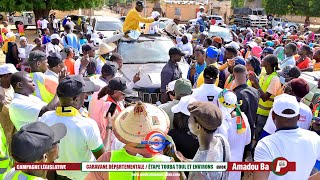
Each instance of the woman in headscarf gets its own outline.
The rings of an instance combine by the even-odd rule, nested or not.
[[[18,51],[18,47],[16,43],[15,42],[16,38],[14,33],[12,32],[8,32],[6,35],[6,39],[4,44],[2,48],[3,51],[6,56],[6,63],[10,63],[14,65],[16,68],[18,64],[19,64],[20,60],[18,56],[19,52]]]

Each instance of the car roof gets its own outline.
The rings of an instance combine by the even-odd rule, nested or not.
[[[121,20],[117,18],[113,17],[101,16],[96,16],[94,17],[96,20],[97,21],[112,22],[121,22]]]
[[[137,40],[129,40],[125,38],[123,38],[119,41],[124,42],[129,42],[140,41],[138,42],[145,41],[156,41],[154,40],[163,41],[170,41],[172,40],[168,37],[163,35],[159,35],[145,34],[141,34]]]

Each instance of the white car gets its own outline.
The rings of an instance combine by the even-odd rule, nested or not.
[[[224,18],[223,20],[222,16],[214,15],[210,15],[206,17],[208,17],[208,20],[212,21],[210,20],[215,19],[216,21],[216,25],[224,25]]]
[[[112,17],[99,16],[95,16],[93,22],[94,31],[95,33],[99,33],[103,34],[106,38],[109,38],[113,36],[113,34],[117,31],[121,31],[122,33],[123,24],[120,19]]]

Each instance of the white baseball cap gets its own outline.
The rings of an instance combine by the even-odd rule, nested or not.
[[[283,94],[276,97],[275,97],[273,106],[272,111],[276,114],[282,117],[288,118],[292,118],[297,116],[298,115],[299,115],[300,110],[300,106],[298,101],[297,100],[295,96],[290,95],[286,94]],[[294,111],[294,114],[284,114],[283,111],[287,109],[289,109]]]
[[[12,64],[2,64],[4,65],[0,65],[0,75],[11,74],[18,72],[14,65]]]
[[[171,81],[170,84],[169,82],[166,88],[166,90],[167,92],[174,91],[174,87],[175,87],[176,80],[173,80],[175,81]]]
[[[190,116],[190,112],[189,112],[187,107],[188,107],[189,104],[196,101],[196,99],[191,96],[185,96],[180,99],[179,103],[172,107],[171,110],[174,113],[178,113],[180,112],[186,115]]]
[[[233,47],[238,50],[240,49],[240,46],[237,42],[233,41],[228,44],[226,44],[226,46],[230,46]]]
[[[199,9],[205,9],[204,6],[200,6]]]
[[[60,36],[57,34],[53,34],[50,36],[51,40],[56,39],[60,40]]]
[[[247,45],[248,46],[252,48],[256,46],[258,46],[258,44],[256,42],[252,41],[250,42],[248,42]]]

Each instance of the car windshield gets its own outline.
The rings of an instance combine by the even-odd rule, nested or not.
[[[222,38],[227,42],[231,42],[233,38],[232,39],[232,34],[231,34],[229,29],[216,26],[212,26],[214,25],[210,26],[210,30],[208,34],[210,36],[208,37],[217,36]]]
[[[122,30],[122,24],[119,22],[102,21],[101,21],[99,22],[97,22],[96,25],[95,30],[98,31],[111,31]]]
[[[123,63],[145,64],[146,63],[165,63],[169,60],[169,56],[168,53],[170,48],[174,46],[173,42],[169,40],[162,41],[156,40],[152,41],[134,42],[120,42],[118,51],[119,53],[123,58]]]

